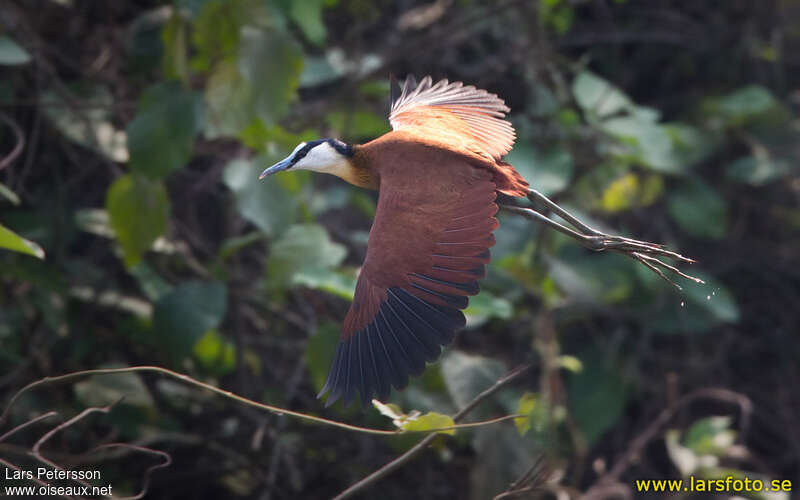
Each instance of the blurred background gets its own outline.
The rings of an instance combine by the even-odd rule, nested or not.
[[[510,107],[519,140],[508,159],[536,188],[602,230],[663,244],[699,261],[683,270],[707,280],[701,287],[679,278],[680,291],[625,256],[588,252],[566,237],[512,214],[502,214],[488,277],[467,311],[468,327],[424,374],[390,399],[404,411],[452,413],[515,366],[531,361],[532,369],[469,415],[475,419],[520,412],[527,418],[437,438],[431,448],[363,494],[362,498],[512,498],[509,488],[543,454],[549,467],[542,490],[513,498],[653,498],[667,495],[637,492],[635,480],[689,477],[800,480],[800,318],[800,178],[797,167],[800,132],[800,1],[555,0],[525,1],[417,0],[198,0],[103,2],[84,0],[5,0],[0,7],[0,392],[4,406],[21,387],[42,377],[92,368],[149,365],[167,367],[249,398],[362,426],[391,429],[391,421],[371,407],[325,408],[315,397],[324,382],[366,245],[377,196],[331,177],[296,171],[257,182],[258,172],[288,154],[298,142],[327,136],[361,143],[388,131],[389,74],[457,79],[501,95]],[[139,492],[148,469],[164,459],[127,448],[104,454],[84,452],[104,443],[133,443],[170,454],[173,464],[152,474],[147,498],[329,498],[411,447],[421,436],[385,437],[361,434],[261,412],[159,375],[131,373],[78,379],[28,392],[12,408],[0,434],[51,410],[66,418],[121,400],[106,414],[96,412],[61,430],[41,450],[63,466],[100,469],[119,495]],[[0,459],[24,468],[35,466],[27,451],[59,420],[41,420],[0,442]],[[738,497],[783,499],[791,493],[737,493]]]

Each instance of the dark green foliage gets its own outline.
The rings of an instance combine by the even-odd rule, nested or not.
[[[798,184],[798,74],[792,52],[799,42],[800,15],[786,2],[659,2],[542,0],[537,2],[312,0],[187,0],[136,2],[9,0],[0,9],[0,282],[0,384],[6,397],[33,380],[87,368],[162,365],[255,400],[370,427],[430,428],[448,424],[453,413],[519,363],[534,362],[530,373],[471,412],[474,419],[521,412],[516,421],[437,438],[429,451],[364,494],[364,498],[492,498],[517,479],[545,452],[561,492],[586,492],[665,411],[675,411],[615,480],[632,489],[634,479],[732,475],[782,479],[800,476],[796,424],[800,419],[797,325],[800,282]],[[699,262],[681,269],[706,280],[702,286],[681,279],[679,292],[646,268],[619,255],[590,253],[565,236],[502,211],[487,277],[465,311],[467,325],[439,359],[377,409],[330,407],[313,398],[324,384],[365,252],[376,196],[330,177],[292,171],[258,182],[259,172],[286,156],[300,142],[327,137],[362,143],[388,131],[388,75],[410,72],[474,84],[506,98],[518,138],[507,159],[534,187],[602,231],[665,244]],[[412,446],[416,438],[367,436],[261,413],[150,373],[86,378],[36,390],[19,400],[0,433],[52,409],[66,419],[89,407],[121,402],[108,414],[95,413],[51,439],[44,448],[66,464],[95,445],[119,439],[170,452],[174,464],[153,474],[151,498],[328,498]],[[153,456],[121,452],[117,460],[94,460],[120,495],[135,495]],[[0,444],[0,458],[16,463],[45,431],[37,424]],[[686,403],[685,396],[710,387],[722,388]]]

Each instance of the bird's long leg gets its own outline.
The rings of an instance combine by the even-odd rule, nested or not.
[[[675,267],[664,262],[653,256],[660,256],[687,263],[694,263],[694,260],[668,250],[662,245],[614,235],[609,235],[590,227],[548,198],[534,189],[529,189],[528,198],[534,203],[538,202],[573,226],[576,230],[567,227],[549,218],[533,209],[508,205],[500,205],[505,210],[545,224],[554,229],[575,239],[584,247],[596,251],[612,250],[626,255],[640,262],[670,283],[680,289],[680,287],[665,275],[661,268],[698,283],[704,283],[700,279],[693,277],[682,272]]]

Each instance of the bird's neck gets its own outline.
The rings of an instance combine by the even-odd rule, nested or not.
[[[342,162],[334,169],[327,171],[341,178],[349,183],[362,188],[377,190],[379,186],[379,179],[374,163],[369,156],[360,145],[347,146],[350,148],[350,156],[342,156]]]

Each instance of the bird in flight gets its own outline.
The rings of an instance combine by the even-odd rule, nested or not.
[[[379,191],[379,197],[366,255],[326,382],[318,397],[328,393],[326,407],[341,398],[348,406],[358,390],[363,404],[375,397],[386,400],[392,387],[403,390],[410,376],[422,374],[426,363],[438,359],[442,346],[451,342],[456,331],[464,327],[468,297],[477,294],[495,241],[492,233],[497,227],[497,193],[539,201],[578,229],[572,230],[530,208],[508,206],[509,210],[545,223],[575,238],[592,250],[614,249],[638,260],[663,276],[659,266],[686,276],[652,255],[692,262],[657,245],[605,234],[586,226],[529,186],[527,181],[503,158],[513,147],[516,131],[504,118],[509,109],[498,95],[457,82],[439,81],[435,85],[428,75],[418,83],[411,75],[405,81],[398,96],[393,96],[389,118],[393,130],[364,145],[350,145],[335,139],[322,139],[299,144],[287,158],[262,172],[260,179],[284,170],[307,170],[333,174],[356,186]]]

